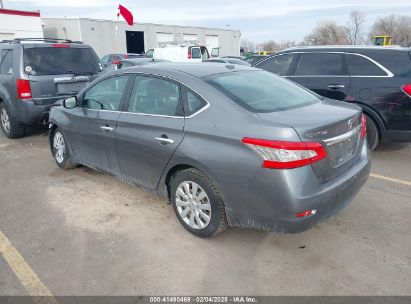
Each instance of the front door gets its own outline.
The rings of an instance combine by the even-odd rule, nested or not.
[[[183,139],[184,119],[180,90],[180,86],[176,83],[165,78],[137,75],[133,83],[133,88],[129,102],[125,106],[125,111],[121,113],[117,123],[116,148],[122,175],[134,183],[150,189],[155,189],[170,158]]]
[[[70,111],[69,124],[66,135],[72,151],[73,157],[81,163],[96,169],[103,170],[115,174],[119,173],[119,168],[115,150],[115,138],[117,121],[120,114],[120,107],[127,82],[128,76],[111,77],[98,83],[85,92],[81,106]]]
[[[287,78],[311,90],[324,97],[344,101],[350,86],[350,80],[343,53],[330,53],[320,52],[318,53],[310,52],[308,53],[302,53],[299,62],[296,66],[295,71],[289,76]]]

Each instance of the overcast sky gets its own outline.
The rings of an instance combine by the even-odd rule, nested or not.
[[[115,19],[119,2],[133,12],[135,22],[148,22],[168,24],[187,25],[224,28],[228,26],[242,31],[242,37],[258,42],[271,39],[278,41],[292,40],[301,41],[321,19],[333,19],[344,26],[350,12],[355,9],[365,12],[367,26],[370,26],[377,17],[390,14],[406,14],[411,15],[411,0],[277,0],[273,1],[265,0],[200,0],[196,1],[190,0],[121,0],[63,0],[2,0],[6,8],[29,10],[40,10],[43,17],[84,17],[104,19]]]

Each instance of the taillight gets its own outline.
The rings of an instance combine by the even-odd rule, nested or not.
[[[29,80],[19,79],[18,79],[16,84],[17,90],[17,98],[20,99],[28,99],[32,97],[31,93],[30,82]]]
[[[192,59],[191,49],[189,47],[188,52],[188,59]]]
[[[411,97],[411,84],[407,84],[407,85],[402,86],[402,91],[410,97]]]
[[[260,156],[263,160],[263,168],[280,169],[289,169],[296,168],[312,164],[327,157],[327,152],[323,145],[317,142],[296,142],[274,141],[261,139],[247,138],[243,138],[242,142],[248,146]]]
[[[360,132],[361,138],[365,138],[367,135],[367,129],[366,127],[367,121],[366,117],[363,113],[362,118],[361,133]]]
[[[56,44],[51,45],[55,48],[69,48],[70,46],[69,44],[59,43],[57,44]]]

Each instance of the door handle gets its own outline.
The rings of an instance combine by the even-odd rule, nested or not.
[[[345,88],[345,85],[339,84],[332,84],[328,86],[328,88],[336,90],[338,89],[342,89]]]
[[[156,137],[155,140],[156,140],[163,144],[174,144],[174,140],[164,137]]]
[[[100,128],[106,132],[112,132],[114,129],[112,127],[106,126],[101,126]]]

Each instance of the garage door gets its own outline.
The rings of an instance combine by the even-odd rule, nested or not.
[[[170,42],[174,41],[174,35],[171,33],[157,33],[157,43],[161,43]]]
[[[207,35],[206,38],[206,45],[209,50],[212,50],[214,48],[219,47],[219,36],[217,35]]]
[[[186,41],[198,41],[198,38],[196,34],[184,34],[183,38],[185,42]]]

